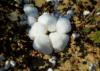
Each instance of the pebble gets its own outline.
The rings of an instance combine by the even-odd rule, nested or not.
[[[46,71],[53,71],[53,69],[52,68],[48,68],[48,70]]]
[[[11,67],[15,67],[16,66],[16,62],[12,60],[10,62]]]
[[[56,57],[54,55],[50,60],[49,58],[49,62],[54,66],[56,65]]]
[[[18,15],[17,11],[13,11],[15,12],[10,12],[12,13],[8,14],[8,18],[12,21],[17,21],[18,19]]]
[[[86,9],[83,13],[84,16],[91,14],[89,13],[91,12],[87,10]]]
[[[99,16],[100,14],[100,12],[97,12],[96,15]]]
[[[89,70],[90,71],[96,71],[96,65],[92,63],[91,65],[90,63]]]
[[[75,33],[72,34],[73,39],[76,39],[80,37],[80,34],[75,32]]]
[[[8,59],[5,63],[4,70],[8,70],[10,67],[10,63]]]

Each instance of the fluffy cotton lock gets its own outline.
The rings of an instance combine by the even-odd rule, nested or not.
[[[30,16],[37,17],[38,16],[38,12],[37,8],[33,6],[30,4],[25,4],[23,9],[25,13],[27,16],[32,15]]]
[[[34,23],[29,31],[28,37],[29,36],[31,40],[34,40],[34,38],[42,34],[46,34],[47,32],[47,27],[43,24],[39,23],[41,22],[38,22]]]
[[[71,24],[69,20],[65,18],[62,17],[58,19],[56,27],[57,28],[57,32],[62,33],[69,33],[71,30]]]
[[[63,34],[56,32],[52,33],[49,35],[50,40],[55,51],[56,52],[58,52],[63,51],[69,40],[69,36],[67,34]]]
[[[38,21],[46,25],[47,25],[48,29],[49,32],[53,32],[56,31],[56,27],[57,19],[56,17],[48,13],[43,13],[38,19]]]
[[[35,38],[34,42],[33,43],[33,48],[38,51],[45,54],[51,54],[53,50],[53,48],[52,48],[50,40],[48,36],[44,34],[41,35]]]
[[[32,16],[28,16],[27,21],[28,21],[28,25],[31,26],[36,22],[36,18]]]

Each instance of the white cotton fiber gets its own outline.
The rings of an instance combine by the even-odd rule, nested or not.
[[[55,51],[58,52],[63,51],[65,47],[68,43],[69,39],[69,36],[67,34],[63,34],[56,32],[55,33],[51,33],[49,36],[50,40]]]
[[[71,30],[71,24],[69,20],[65,18],[62,18],[62,17],[58,19],[56,27],[57,28],[57,32],[62,33],[69,33]]]
[[[46,34],[47,32],[47,27],[39,22],[35,22],[37,23],[34,23],[34,25],[32,25],[31,29],[29,31],[29,36],[31,40],[35,40],[33,39],[41,34]]]
[[[52,14],[47,13],[43,13],[38,19],[38,21],[46,25],[47,25],[48,29],[49,32],[53,32],[56,31],[56,27],[57,19],[56,17],[51,15]]]
[[[33,43],[33,48],[38,51],[45,54],[51,54],[53,50],[51,44],[49,37],[47,35],[43,34],[44,35],[41,35],[35,38],[34,42]]]

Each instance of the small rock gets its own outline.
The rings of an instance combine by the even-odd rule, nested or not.
[[[96,15],[99,16],[100,14],[100,12],[97,12]]]
[[[49,62],[54,66],[56,65],[56,57],[54,55],[50,60],[49,58]]]
[[[17,11],[13,11],[15,12],[10,12],[12,13],[8,14],[8,18],[12,21],[17,21],[18,19],[18,15]]]
[[[10,63],[8,59],[5,63],[4,70],[8,70],[10,67]]]
[[[53,71],[53,69],[52,68],[48,68],[48,70],[46,71]]]
[[[84,16],[91,14],[89,13],[91,12],[87,10],[86,9],[83,13]]]
[[[11,60],[10,63],[11,67],[15,67],[16,63],[15,61]]]
[[[90,64],[89,69],[89,71],[96,71],[96,65],[94,64]]]
[[[76,39],[80,37],[80,34],[75,32],[75,33],[72,34],[73,39]]]

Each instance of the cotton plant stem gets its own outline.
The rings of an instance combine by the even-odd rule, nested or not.
[[[86,22],[93,14],[94,16],[95,10],[94,8],[93,11],[89,14],[91,15],[89,15],[85,18]]]
[[[93,9],[94,10],[90,13],[91,14],[84,19],[86,20],[81,22],[83,23],[78,27],[84,26],[82,27],[85,28],[85,26],[89,18],[95,13],[95,9]]]

